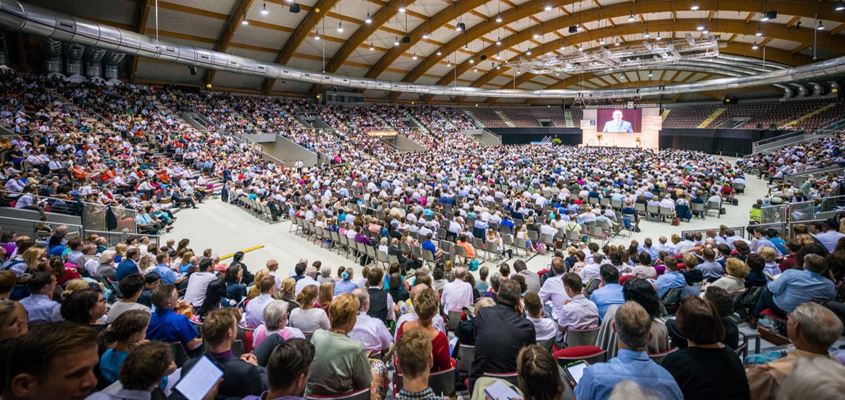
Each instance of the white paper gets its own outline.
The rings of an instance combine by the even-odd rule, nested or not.
[[[205,356],[202,356],[199,360],[182,378],[174,388],[189,400],[201,400],[205,397],[215,384],[223,375],[223,371]]]
[[[578,383],[582,377],[587,365],[586,363],[577,363],[566,367],[567,371],[575,382]]]
[[[505,400],[522,399],[517,392],[516,392],[501,380],[498,380],[486,388],[485,387],[485,392],[487,399],[498,400]]]

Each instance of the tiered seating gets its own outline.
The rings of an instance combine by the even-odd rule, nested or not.
[[[475,108],[470,108],[469,110],[479,121],[484,127],[489,128],[505,128],[509,126],[502,120],[500,116],[496,114],[495,110],[491,108],[481,107],[477,107]]]
[[[583,117],[583,108],[581,107],[574,106],[570,108],[570,112],[572,116],[574,127],[579,128],[580,128],[580,122]]]
[[[816,130],[824,128],[835,122],[836,122],[845,118],[845,102],[841,101],[837,101],[833,107],[827,109],[800,122],[793,127],[793,129],[804,130]]]
[[[777,128],[830,102],[830,100],[820,99],[808,99],[806,100],[776,101],[754,102],[742,102],[733,105],[727,106],[726,111],[711,123],[708,127],[716,127],[723,122],[732,118],[742,117],[751,119],[736,127],[740,129],[755,129],[759,128],[766,129],[773,127]]]
[[[558,105],[554,105],[549,107],[533,107],[530,109],[534,117],[534,121],[541,119],[550,119],[554,127],[566,127],[566,121],[563,109]]]
[[[663,122],[662,128],[696,128],[700,124],[722,105],[718,104],[697,104],[693,105],[673,104],[664,107],[671,110],[668,116]]]

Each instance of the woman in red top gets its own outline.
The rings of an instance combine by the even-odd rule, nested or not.
[[[49,262],[50,267],[57,280],[57,285],[64,286],[69,281],[75,279],[80,279],[81,276],[76,268],[76,265],[71,263],[65,263],[61,258],[56,256],[51,258]]]
[[[419,319],[405,322],[398,327],[397,336],[397,342],[404,332],[413,329],[420,329],[424,331],[431,340],[432,344],[433,362],[431,372],[436,372],[446,370],[452,367],[452,362],[449,352],[449,345],[447,336],[442,332],[433,327],[432,320],[439,308],[439,298],[435,289],[427,288],[413,298],[412,304]]]

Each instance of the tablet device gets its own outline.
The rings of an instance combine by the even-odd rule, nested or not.
[[[175,390],[189,400],[202,400],[214,386],[223,375],[223,370],[219,367],[206,356],[202,356],[194,366],[185,374],[183,374],[182,378],[175,386]]]
[[[568,364],[564,368],[564,369],[572,387],[576,386],[579,381],[583,375],[584,371],[588,365],[585,361],[579,361]]]

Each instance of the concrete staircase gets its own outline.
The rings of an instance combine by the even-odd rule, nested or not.
[[[474,114],[471,110],[467,109],[463,110],[464,114],[468,116],[469,118],[475,122],[476,126],[482,127],[485,125],[481,123],[481,122]]]
[[[706,128],[721,115],[726,111],[726,108],[722,107],[717,109],[709,116],[700,123],[697,127],[698,128]]]
[[[505,124],[509,127],[515,127],[515,124],[501,111],[495,110],[497,111],[494,111],[496,115],[500,117]]]
[[[571,128],[575,127],[574,123],[574,119],[572,117],[571,110],[569,109],[565,109],[564,112],[565,121],[565,125],[567,128]]]
[[[820,108],[814,110],[808,113],[803,115],[800,117],[789,122],[782,126],[782,128],[790,128],[794,127],[804,121],[827,110],[836,106],[836,103],[829,103]]]

